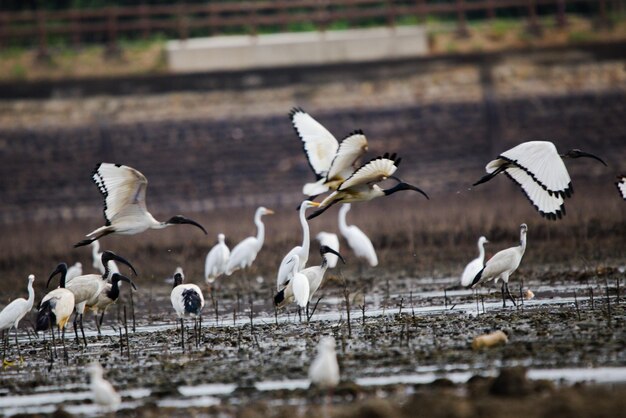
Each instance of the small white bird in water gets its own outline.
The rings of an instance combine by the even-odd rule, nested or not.
[[[311,384],[323,389],[331,389],[337,386],[340,380],[340,374],[339,367],[336,356],[335,347],[336,343],[333,337],[323,337],[319,342],[317,348],[318,354],[310,366],[308,374]]]
[[[520,225],[520,245],[502,250],[495,254],[492,258],[488,260],[484,268],[476,274],[475,278],[470,286],[474,288],[481,283],[494,279],[496,283],[501,278],[503,282],[501,287],[503,303],[504,308],[506,304],[505,290],[508,298],[516,305],[515,301],[509,290],[508,285],[509,277],[519,266],[525,251],[527,240],[526,238],[528,226],[524,223]]]
[[[121,398],[120,396],[109,382],[103,378],[103,369],[98,362],[93,362],[88,366],[88,370],[90,377],[90,386],[93,402],[103,407],[109,411],[116,411],[121,403]]]
[[[485,253],[484,244],[490,242],[483,236],[481,236],[478,241],[479,256],[467,264],[462,274],[461,279],[461,285],[465,287],[469,286],[472,282],[476,275],[483,269],[484,265],[484,261]]]

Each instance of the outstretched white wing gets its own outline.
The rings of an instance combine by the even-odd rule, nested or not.
[[[125,217],[142,215],[147,211],[145,201],[145,195],[148,181],[145,176],[138,171],[130,167],[118,164],[100,163],[96,167],[91,177],[104,197],[104,216],[106,221],[106,225],[109,225],[117,219]]]
[[[343,191],[356,186],[379,182],[388,178],[395,172],[400,161],[400,159],[395,160],[395,154],[390,156],[387,155],[373,159],[360,167],[357,171],[339,186],[338,190]]]
[[[298,135],[302,141],[307,159],[318,179],[325,177],[329,170],[334,157],[337,152],[339,145],[335,137],[322,125],[300,108],[294,108],[290,113],[290,117],[293,125]]]
[[[367,151],[368,147],[367,139],[362,131],[358,130],[353,132],[343,140],[340,144],[336,154],[333,159],[327,175],[327,180],[332,180],[339,176],[345,178],[354,172],[353,164]]]
[[[563,161],[556,149],[553,143],[546,141],[531,141],[520,144],[501,154],[499,157],[519,167],[525,171],[532,180],[545,190],[563,197],[570,196],[573,191],[570,177]],[[491,163],[487,167],[487,171],[490,172]]]
[[[505,169],[505,173],[515,182],[519,185],[535,208],[539,211],[541,215],[549,219],[555,220],[562,217],[565,213],[564,201],[562,195],[552,194],[545,190],[524,170],[516,166],[512,166]]]

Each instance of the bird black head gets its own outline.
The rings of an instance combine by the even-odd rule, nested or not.
[[[340,260],[341,258],[342,263],[345,264],[345,261],[341,254],[333,249],[323,244],[320,248],[320,254],[324,260],[326,258],[324,257],[326,253],[330,253],[335,254]]]
[[[120,281],[124,281],[128,283],[132,286],[134,290],[137,290],[137,288],[133,281],[127,277],[122,275],[118,273],[114,273],[112,276],[111,281],[114,285]]]
[[[285,298],[284,291],[284,289],[281,289],[274,297],[274,302],[275,306],[280,306],[283,302]]]
[[[205,234],[205,235],[209,235],[208,234],[204,227],[198,223],[188,218],[186,218],[181,215],[177,215],[172,217],[167,221],[164,223],[169,224],[188,224],[193,225],[197,227],[202,230]]]
[[[570,150],[566,153],[561,156],[561,157],[566,158],[578,158],[583,157],[592,158],[600,162],[604,165],[607,166],[607,165],[602,159],[597,156],[590,153],[584,152],[579,149],[574,149]]]
[[[406,190],[412,190],[418,192],[422,194],[429,200],[429,196],[422,190],[417,187],[407,183],[403,182],[400,182],[393,187],[392,188],[383,190],[383,191],[385,195],[389,195],[399,191]]]
[[[118,261],[126,265],[131,269],[135,276],[137,276],[137,273],[133,266],[125,259],[121,257],[110,251],[104,251],[101,257],[101,261],[104,267],[105,267],[105,271],[102,278],[106,278],[109,274],[108,261]]]
[[[59,263],[55,269],[50,275],[46,285],[46,289],[48,287],[50,282],[54,276],[60,273],[61,273],[60,285],[61,289],[65,287],[65,282],[67,270],[67,264],[65,263]]]
[[[183,277],[184,276],[180,273],[175,273],[174,278],[174,286],[172,287],[175,287],[182,284],[184,280]]]

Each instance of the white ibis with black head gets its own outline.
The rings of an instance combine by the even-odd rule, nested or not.
[[[307,183],[303,188],[303,194],[310,196],[316,196],[331,190],[335,190],[339,184],[349,177],[355,170],[354,164],[368,149],[367,139],[362,131],[358,130],[351,133],[339,144],[336,138],[321,124],[300,108],[293,108],[290,113],[292,124],[297,134],[301,139],[308,162],[317,177],[317,181],[313,183]]]
[[[105,273],[102,275],[94,274],[90,274],[77,277],[66,283],[64,286],[74,294],[76,314],[74,324],[77,341],[78,337],[76,326],[78,316],[84,343],[87,345],[83,327],[83,317],[86,305],[94,305],[97,301],[98,296],[106,287],[110,272],[107,266],[109,260],[115,260],[128,266],[136,276],[137,274],[133,266],[125,259],[117,255],[110,251],[104,251],[101,258],[102,263],[105,267]],[[60,263],[57,267],[51,274],[48,280],[47,287],[55,275],[61,273],[61,280],[65,281],[67,267],[65,263]]]
[[[299,273],[305,276],[308,282],[309,292],[308,301],[306,302],[310,303],[315,293],[319,288],[324,278],[325,273],[329,267],[328,258],[329,256],[333,255],[338,258],[345,264],[345,261],[340,253],[329,247],[322,245],[320,248],[320,254],[322,258],[322,263],[318,266],[309,267],[299,271]],[[292,280],[290,280],[285,287],[278,292],[274,297],[274,302],[277,307],[282,307],[293,301],[295,297]]]
[[[53,326],[56,325],[59,332],[59,336],[64,344],[65,327],[75,307],[75,298],[73,292],[65,288],[67,267],[65,264],[65,269],[61,270],[60,286],[46,294],[39,303],[35,329],[37,331],[43,331],[50,329],[54,343],[54,333]],[[63,334],[61,337],[61,329]]]
[[[90,388],[93,401],[108,411],[116,411],[121,403],[121,398],[120,396],[109,382],[103,378],[103,369],[97,361],[93,361],[88,367],[87,370],[90,376]]]
[[[472,284],[472,282],[480,270],[484,269],[484,262],[485,252],[484,245],[489,242],[483,235],[478,240],[478,249],[479,253],[478,257],[469,262],[466,266],[461,276],[461,286],[466,287]]]
[[[177,215],[164,222],[157,221],[147,209],[145,198],[148,181],[142,173],[135,169],[124,165],[107,163],[101,163],[96,166],[92,175],[92,179],[97,186],[104,198],[104,211],[105,225],[87,234],[88,239],[83,240],[74,245],[74,247],[84,246],[109,234],[131,235],[140,233],[150,229],[162,229],[172,225],[185,224],[194,225],[207,234],[203,226],[193,220]]]
[[[339,252],[340,248],[339,238],[338,238],[337,234],[323,231],[317,234],[316,238],[319,242],[321,246],[326,246],[338,252]],[[333,254],[326,254],[326,258],[328,266],[328,268],[334,268],[337,264],[339,257]]]
[[[621,175],[616,178],[618,179],[615,183],[619,192],[621,197],[625,200],[626,200],[626,175]]]
[[[12,301],[4,308],[0,312],[0,330],[7,333],[7,341],[9,337],[8,334],[11,328],[15,328],[15,342],[17,346],[19,358],[22,362],[22,356],[17,336],[19,323],[24,316],[32,310],[34,302],[35,294],[33,287],[33,283],[35,279],[35,275],[31,274],[28,277],[28,283],[27,287],[28,293],[28,299],[18,298]],[[4,352],[3,357],[3,365],[5,366],[12,363],[6,361]]]
[[[181,269],[176,272],[174,276],[174,284],[171,293],[171,303],[176,313],[180,320],[181,332],[181,344],[184,351],[184,317],[190,317],[199,318],[205,302],[202,292],[198,286],[194,284],[184,284],[184,274]]]
[[[310,233],[308,224],[305,215],[306,209],[319,206],[319,204],[312,201],[306,200],[301,203],[299,210],[299,217],[303,233],[303,238],[302,245],[293,247],[283,258],[279,267],[277,275],[277,290],[279,290],[286,285],[289,278],[289,275],[293,267],[287,264],[293,255],[298,255],[298,271],[304,268],[309,257],[310,239]]]
[[[98,295],[95,301],[91,300],[86,303],[86,308],[94,312],[98,334],[101,335],[101,327],[106,309],[112,304],[116,303],[120,294],[120,281],[124,281],[130,284],[135,291],[137,288],[133,281],[129,278],[118,273],[112,273],[111,275],[110,282],[106,283]],[[101,317],[98,319],[98,314]],[[109,262],[110,265],[113,262]]]
[[[319,209],[307,217],[307,219],[313,219],[321,214],[333,205],[337,203],[345,203],[367,201],[380,197],[387,196],[402,190],[412,190],[421,193],[428,199],[428,195],[423,191],[415,186],[402,181],[393,175],[399,166],[401,159],[394,154],[387,153],[382,156],[376,157],[360,167],[332,193],[323,200],[319,205]],[[398,182],[395,186],[388,189],[384,189],[375,184],[390,178]]]
[[[340,371],[336,356],[335,347],[336,343],[333,337],[323,337],[319,342],[317,348],[317,355],[313,362],[311,363],[308,374],[311,384],[322,389],[330,390],[337,386],[340,380]]]
[[[563,161],[564,158],[575,158],[586,157],[595,159],[606,166],[605,162],[597,156],[577,149],[573,149],[564,154],[559,154],[554,144],[548,141],[528,141],[520,144],[500,154],[496,159],[489,162],[486,167],[487,174],[475,183],[474,186],[487,182],[500,173],[504,173],[520,187],[535,208],[544,217],[551,220],[561,219],[565,214],[564,199],[571,196],[574,192],[570,177]]]
[[[211,249],[207,255],[205,261],[205,281],[209,284],[214,282],[216,278],[225,273],[228,266],[228,262],[230,257],[230,251],[225,242],[225,235],[221,233],[218,236],[218,243],[214,246]]]
[[[485,265],[475,276],[469,287],[474,288],[484,282],[495,279],[496,284],[499,279],[503,279],[501,289],[504,308],[506,305],[506,296],[516,305],[515,300],[511,294],[508,287],[509,277],[519,266],[525,251],[527,242],[527,225],[524,223],[520,225],[520,245],[502,250],[497,253],[487,261]]]
[[[264,243],[265,231],[265,227],[262,221],[262,216],[274,214],[273,211],[264,207],[258,207],[255,213],[254,222],[257,227],[257,236],[248,237],[243,240],[234,247],[230,254],[226,269],[225,274],[229,276],[235,271],[239,269],[244,269],[250,267],[256,258]]]
[[[347,203],[348,204],[343,204],[339,211],[338,220],[339,230],[357,257],[364,258],[372,268],[378,265],[378,259],[373,245],[371,241],[361,229],[354,225],[348,225],[346,219],[347,212],[351,209],[351,204]]]
[[[95,268],[100,271],[100,273],[104,275],[106,270],[104,265],[103,265],[101,260],[102,254],[100,251],[100,242],[96,240],[91,243],[92,249],[93,268]],[[109,260],[107,265],[111,274],[120,272],[117,265],[114,260]]]

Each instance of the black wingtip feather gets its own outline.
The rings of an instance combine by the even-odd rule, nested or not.
[[[36,320],[35,331],[44,331],[49,329],[50,325],[56,323],[56,319],[55,315],[53,311],[49,299],[41,304],[39,308],[38,313]]]
[[[481,278],[482,274],[484,270],[484,266],[477,274],[474,278],[472,282],[468,287],[468,288],[472,288],[478,283]]]

